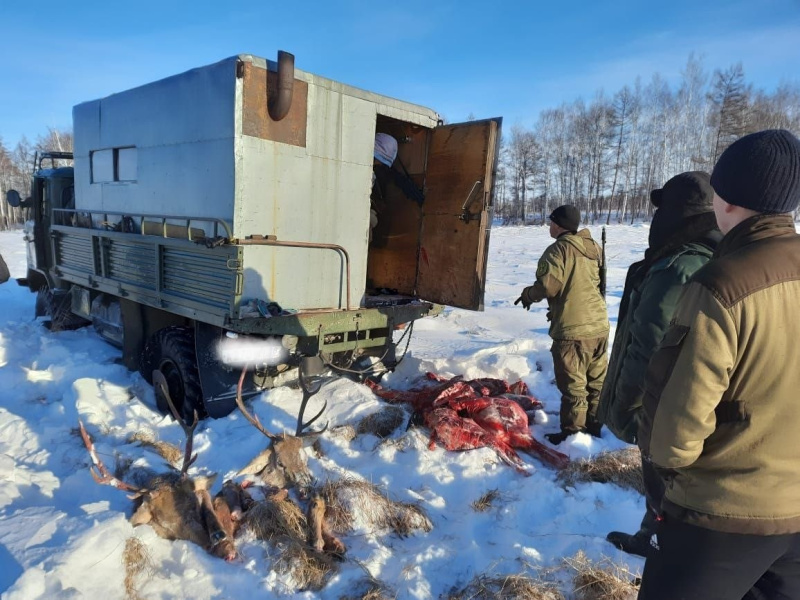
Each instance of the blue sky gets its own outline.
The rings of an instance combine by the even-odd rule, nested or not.
[[[742,61],[747,79],[757,87],[771,89],[781,81],[800,81],[800,0],[673,0],[658,2],[625,0],[612,2],[559,0],[541,1],[343,1],[314,2],[301,0],[248,2],[144,0],[132,2],[0,0],[3,41],[0,50],[0,137],[11,147],[25,134],[32,140],[51,127],[70,128],[72,106],[243,52],[274,59],[279,48],[295,53],[298,68],[363,88],[433,108],[453,122],[475,117],[504,116],[506,125],[532,125],[540,111],[580,97],[591,98],[599,88],[611,93],[641,76],[645,82],[657,71],[671,83],[677,81],[691,51],[702,57],[708,72]]]

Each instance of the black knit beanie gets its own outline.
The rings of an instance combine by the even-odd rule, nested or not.
[[[711,176],[711,185],[719,196],[728,203],[766,214],[780,214],[794,211],[800,203],[800,140],[787,130],[766,130],[742,137],[727,148],[718,159]]]
[[[571,232],[577,232],[580,222],[581,215],[579,209],[573,205],[562,205],[557,208],[550,214],[549,219],[559,226]]]

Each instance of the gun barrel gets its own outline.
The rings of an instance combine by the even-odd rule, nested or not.
[[[601,255],[600,278],[600,291],[604,299],[606,296],[606,278],[607,274],[606,257],[606,227],[603,225],[601,235]]]

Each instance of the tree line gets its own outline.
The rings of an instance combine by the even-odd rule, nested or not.
[[[531,130],[516,124],[503,139],[495,189],[495,215],[507,223],[543,223],[552,209],[562,204],[576,204],[589,222],[631,222],[652,216],[649,192],[680,172],[695,170],[710,171],[721,153],[734,141],[747,134],[765,129],[782,128],[800,135],[800,83],[782,83],[772,92],[756,89],[747,81],[741,62],[708,75],[698,57],[690,55],[676,88],[671,87],[657,72],[646,85],[639,79],[610,95],[600,91],[588,102],[582,99],[542,111]]]
[[[29,215],[29,209],[11,207],[5,200],[6,192],[11,189],[17,190],[24,199],[29,194],[31,183],[31,178],[36,167],[35,160],[37,153],[44,151],[73,151],[73,137],[71,131],[61,131],[50,127],[46,134],[38,137],[33,144],[25,136],[21,139],[13,150],[8,149],[0,136],[0,230],[10,229],[21,225]]]

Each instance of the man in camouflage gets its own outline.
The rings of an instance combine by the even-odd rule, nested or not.
[[[739,139],[722,153],[711,174],[714,213],[723,236],[711,261],[697,271],[685,287],[673,319],[648,367],[638,430],[643,451],[664,474],[667,486],[656,531],[657,550],[647,556],[639,600],[800,599],[800,445],[795,441],[800,430],[800,367],[798,301],[800,297],[800,239],[792,215],[800,203],[800,140],[786,130],[766,130]]]
[[[559,444],[572,434],[585,431],[599,438],[601,426],[597,419],[598,402],[606,372],[609,325],[606,304],[600,290],[602,262],[602,248],[592,239],[588,229],[578,230],[581,212],[572,204],[557,207],[550,216],[550,234],[556,241],[546,249],[539,261],[534,285],[525,288],[515,304],[521,303],[526,310],[534,303],[547,299],[550,324],[549,334],[553,341],[551,348],[557,387],[561,393],[560,423],[562,431],[544,436],[553,444]]]

